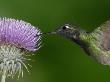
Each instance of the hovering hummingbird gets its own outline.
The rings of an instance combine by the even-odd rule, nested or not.
[[[74,42],[80,46],[88,55],[94,58],[100,63],[104,65],[109,65],[110,67],[110,21],[108,21],[104,23],[97,28],[93,31],[92,32],[88,32],[79,28],[78,27],[73,25],[73,26],[69,24],[66,24],[62,26],[53,32],[47,33],[50,34],[58,34]]]

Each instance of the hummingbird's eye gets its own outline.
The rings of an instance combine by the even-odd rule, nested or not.
[[[62,29],[64,30],[70,27],[68,26],[63,26]]]
[[[62,29],[65,30],[66,28],[66,26],[63,26]]]

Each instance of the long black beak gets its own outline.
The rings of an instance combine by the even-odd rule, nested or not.
[[[46,32],[48,33],[43,33],[41,34],[48,35],[52,35],[57,33],[55,32]]]
[[[41,33],[38,35],[36,36],[48,35],[53,35],[58,33],[56,32],[49,32],[45,33]]]

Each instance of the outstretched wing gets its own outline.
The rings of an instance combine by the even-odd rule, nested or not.
[[[101,32],[100,34],[100,38],[99,36],[100,40],[100,45],[105,51],[109,51],[110,49],[110,21],[107,21],[104,23],[99,27],[96,29],[99,30]]]

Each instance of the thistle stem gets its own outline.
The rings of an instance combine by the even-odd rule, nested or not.
[[[6,70],[4,70],[3,73],[1,80],[1,82],[5,82],[6,74]]]

